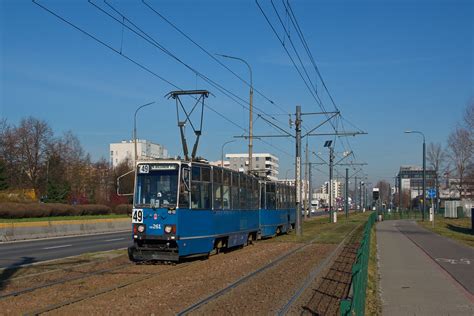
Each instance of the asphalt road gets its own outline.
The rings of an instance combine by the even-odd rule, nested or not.
[[[474,249],[466,245],[460,243],[427,230],[418,225],[413,221],[397,221],[397,229],[406,236],[434,260],[458,282],[472,295],[474,295]]]
[[[132,243],[131,232],[120,232],[118,233],[112,233],[96,235],[84,235],[78,236],[25,241],[6,243],[0,243],[0,268],[15,267],[43,261],[79,255],[90,252],[104,251],[125,248]],[[318,211],[312,214],[312,217],[326,215],[326,211]]]
[[[131,232],[120,232],[118,233],[113,233],[77,236],[26,241],[7,243],[0,243],[0,268],[15,267],[32,263],[78,255],[90,252],[104,251],[125,248],[132,243]]]

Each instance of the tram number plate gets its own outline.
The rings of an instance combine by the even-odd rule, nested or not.
[[[139,173],[144,174],[148,174],[149,172],[149,165],[145,164],[141,164],[143,165],[139,165]]]
[[[132,218],[132,223],[143,223],[143,210],[141,209],[133,209]]]

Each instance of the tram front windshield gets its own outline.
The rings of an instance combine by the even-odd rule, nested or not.
[[[135,199],[135,207],[151,207],[155,208],[164,207],[176,207],[178,191],[178,164],[138,164]]]

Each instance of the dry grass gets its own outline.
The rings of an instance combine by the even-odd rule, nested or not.
[[[376,241],[375,224],[372,229],[370,241],[370,250],[368,272],[368,280],[367,285],[366,294],[365,315],[381,315],[381,301],[379,291],[379,278],[377,260]]]
[[[463,218],[455,219],[440,217],[437,216],[435,219],[435,228],[432,227],[432,222],[427,221],[423,222],[419,221],[418,223],[422,226],[440,235],[453,239],[469,246],[474,247],[474,235],[471,229],[471,218]]]

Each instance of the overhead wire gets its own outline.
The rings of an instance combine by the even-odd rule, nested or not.
[[[198,43],[181,29],[174,23],[149,4],[144,0],[142,0],[142,3],[169,25],[196,46],[213,60],[249,87],[251,86],[249,82],[236,73],[230,68],[217,58],[205,48],[200,44]],[[270,103],[276,107],[283,111],[287,111],[260,91],[258,88],[253,87],[254,91],[265,99]],[[285,114],[289,114],[288,112]]]
[[[130,57],[121,52],[97,37],[58,14],[44,5],[40,3],[36,0],[32,0],[33,3],[37,5],[42,9],[60,20],[65,23],[109,49],[120,56],[124,58],[138,67],[159,79],[178,90],[183,91],[183,89],[155,72],[149,68]],[[204,106],[213,112],[233,125],[243,130],[244,132],[248,132],[245,128],[236,123],[232,120],[208,105],[206,102]],[[258,139],[263,143],[285,154],[292,156],[292,155],[280,148],[266,141]]]
[[[102,12],[114,20],[118,23],[130,30],[138,36],[145,40],[152,45],[156,47],[172,58],[177,61],[195,74],[203,79],[217,89],[226,96],[244,108],[250,111],[250,108],[246,104],[247,101],[216,82],[186,63],[162,45],[154,38],[137,25],[129,18],[105,0],[104,3],[109,7],[116,13],[121,16],[124,20],[131,24],[136,30],[134,30],[123,22],[116,18],[92,1],[88,0],[89,3]],[[256,110],[262,114],[281,124],[285,124],[274,117],[271,116],[257,106],[253,105]],[[237,101],[236,99],[240,100],[241,102]],[[137,33],[140,32],[141,34]]]
[[[326,84],[316,63],[299,24],[295,14],[288,0],[287,0],[285,5],[285,0],[281,0],[287,14],[306,52],[311,63],[334,107],[338,112],[339,110]],[[288,40],[292,47],[309,81],[312,82],[310,77],[293,41],[289,33],[289,27],[284,25],[279,12],[272,0],[271,0],[271,4]],[[302,77],[301,73],[285,46],[268,17],[258,2],[258,0],[256,0],[256,3],[274,33],[282,45],[293,64],[293,65],[300,75]],[[336,134],[339,127],[344,134],[346,132],[343,120],[344,119],[341,113],[335,120],[335,123],[330,122]],[[356,157],[349,140],[345,137],[347,139],[340,141],[341,145],[346,151],[350,151],[355,159]],[[323,111],[327,111],[323,102],[317,104],[320,106]],[[317,94],[317,88],[313,83],[314,92]],[[308,89],[310,89],[303,77],[302,79]],[[334,142],[336,143],[337,138],[335,135]],[[357,130],[362,131],[362,130],[356,127]],[[340,121],[340,128],[339,125],[339,119]],[[310,91],[312,95],[314,94]]]

